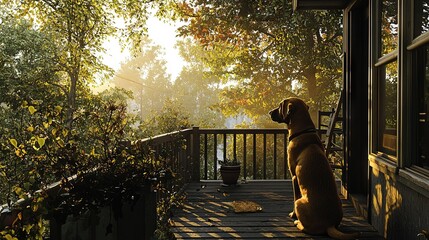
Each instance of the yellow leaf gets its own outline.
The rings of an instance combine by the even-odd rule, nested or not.
[[[29,106],[28,109],[31,115],[32,114],[34,114],[37,110],[33,107],[35,106]]]
[[[37,141],[39,145],[39,148],[42,148],[45,144],[45,138],[36,137],[38,138]]]
[[[58,137],[56,140],[58,145],[61,147],[64,147],[65,145],[64,141],[60,138]]]
[[[37,211],[39,208],[38,204],[34,204],[32,207],[32,211],[34,212],[38,212]]]
[[[22,108],[26,108],[28,106],[28,102],[27,101],[23,101],[21,106]]]
[[[33,225],[31,224],[26,224],[28,225],[24,225],[23,229],[25,230],[27,234],[30,234],[30,232],[33,227]]]
[[[15,154],[19,157],[21,157],[21,150],[20,149],[16,149],[15,152]]]
[[[29,126],[27,129],[27,131],[32,132],[34,131],[34,127],[33,126]]]
[[[16,148],[17,148],[17,141],[14,139],[9,139],[10,143]]]
[[[43,122],[44,127],[47,128],[49,127],[49,123],[45,122]]]
[[[22,188],[18,187],[15,187],[14,190],[15,194],[19,195],[18,196],[22,194]]]
[[[13,237],[9,234],[8,234],[3,237],[7,240],[13,240],[17,239]]]
[[[61,106],[57,106],[56,105],[55,110],[58,114],[62,111],[62,107]]]

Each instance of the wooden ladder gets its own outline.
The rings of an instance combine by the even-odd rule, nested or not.
[[[324,112],[319,110],[319,130],[321,133],[324,129],[322,128],[325,127],[326,133],[324,138],[321,139],[325,147],[325,153],[331,163],[331,167],[334,169],[343,169],[343,142],[343,118],[340,113],[343,102],[343,90],[341,93],[335,107],[330,111]],[[329,117],[329,121],[327,125],[322,123],[322,117]]]

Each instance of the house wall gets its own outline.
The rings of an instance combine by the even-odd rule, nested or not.
[[[388,162],[381,164],[382,160],[370,158],[370,183],[371,181],[370,190],[370,222],[376,228],[379,233],[387,239],[426,239],[422,236],[417,236],[422,230],[429,230],[429,197],[416,189],[418,185],[413,186],[408,180],[401,176],[402,174],[390,166]]]

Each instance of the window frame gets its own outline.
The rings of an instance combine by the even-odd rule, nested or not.
[[[399,8],[400,0],[396,0],[397,8],[398,32],[397,48],[383,55],[382,54],[383,47],[382,44],[382,35],[381,31],[382,27],[382,12],[381,14],[383,0],[374,0],[371,10],[373,18],[372,19],[372,35],[373,35],[371,47],[372,55],[372,79],[371,83],[372,87],[372,93],[371,95],[373,100],[371,117],[372,127],[372,134],[370,135],[371,145],[370,153],[374,154],[379,157],[398,163],[398,157],[400,152],[399,143],[400,106],[399,95],[400,83],[399,85],[400,79],[399,47],[400,45],[399,40],[401,31],[400,20],[401,22]],[[383,89],[380,89],[381,81],[385,81],[385,75],[383,75],[385,66],[397,60],[397,75],[396,98],[396,153],[393,155],[387,151],[383,151],[382,140],[379,133],[380,129],[380,124],[379,109],[381,108],[380,104],[380,91]]]
[[[411,125],[410,130],[413,134],[409,137],[411,144],[407,145],[409,149],[408,161],[404,161],[403,167],[406,167],[414,170],[425,176],[429,177],[429,169],[419,166],[420,160],[419,139],[419,118],[418,116],[420,111],[419,100],[420,95],[419,90],[419,84],[421,73],[418,71],[422,66],[418,64],[423,50],[429,52],[429,30],[423,33],[419,32],[417,35],[416,33],[420,27],[415,26],[422,22],[418,19],[419,15],[415,13],[417,0],[413,0],[411,1],[406,1],[408,5],[405,4],[404,11],[407,10],[411,13],[405,17],[410,21],[411,25],[408,31],[405,33],[408,38],[404,45],[404,55],[409,57],[410,59],[408,66],[403,66],[410,71],[404,78],[407,79],[409,91],[408,100],[413,106],[407,114],[409,121],[407,125]]]

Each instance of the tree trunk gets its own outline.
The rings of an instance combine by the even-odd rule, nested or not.
[[[317,125],[318,113],[318,96],[320,92],[321,91],[317,88],[317,84],[316,71],[317,73],[316,67],[311,65],[307,69],[304,73],[304,75],[306,78],[307,82],[308,96],[308,100],[309,100],[315,103],[316,104],[309,108],[310,115],[314,123]]]
[[[70,75],[69,73],[70,81],[70,87],[68,95],[68,107],[66,125],[68,130],[71,131],[73,126],[73,116],[76,109],[76,101],[77,83],[79,74],[77,69],[74,69]]]

